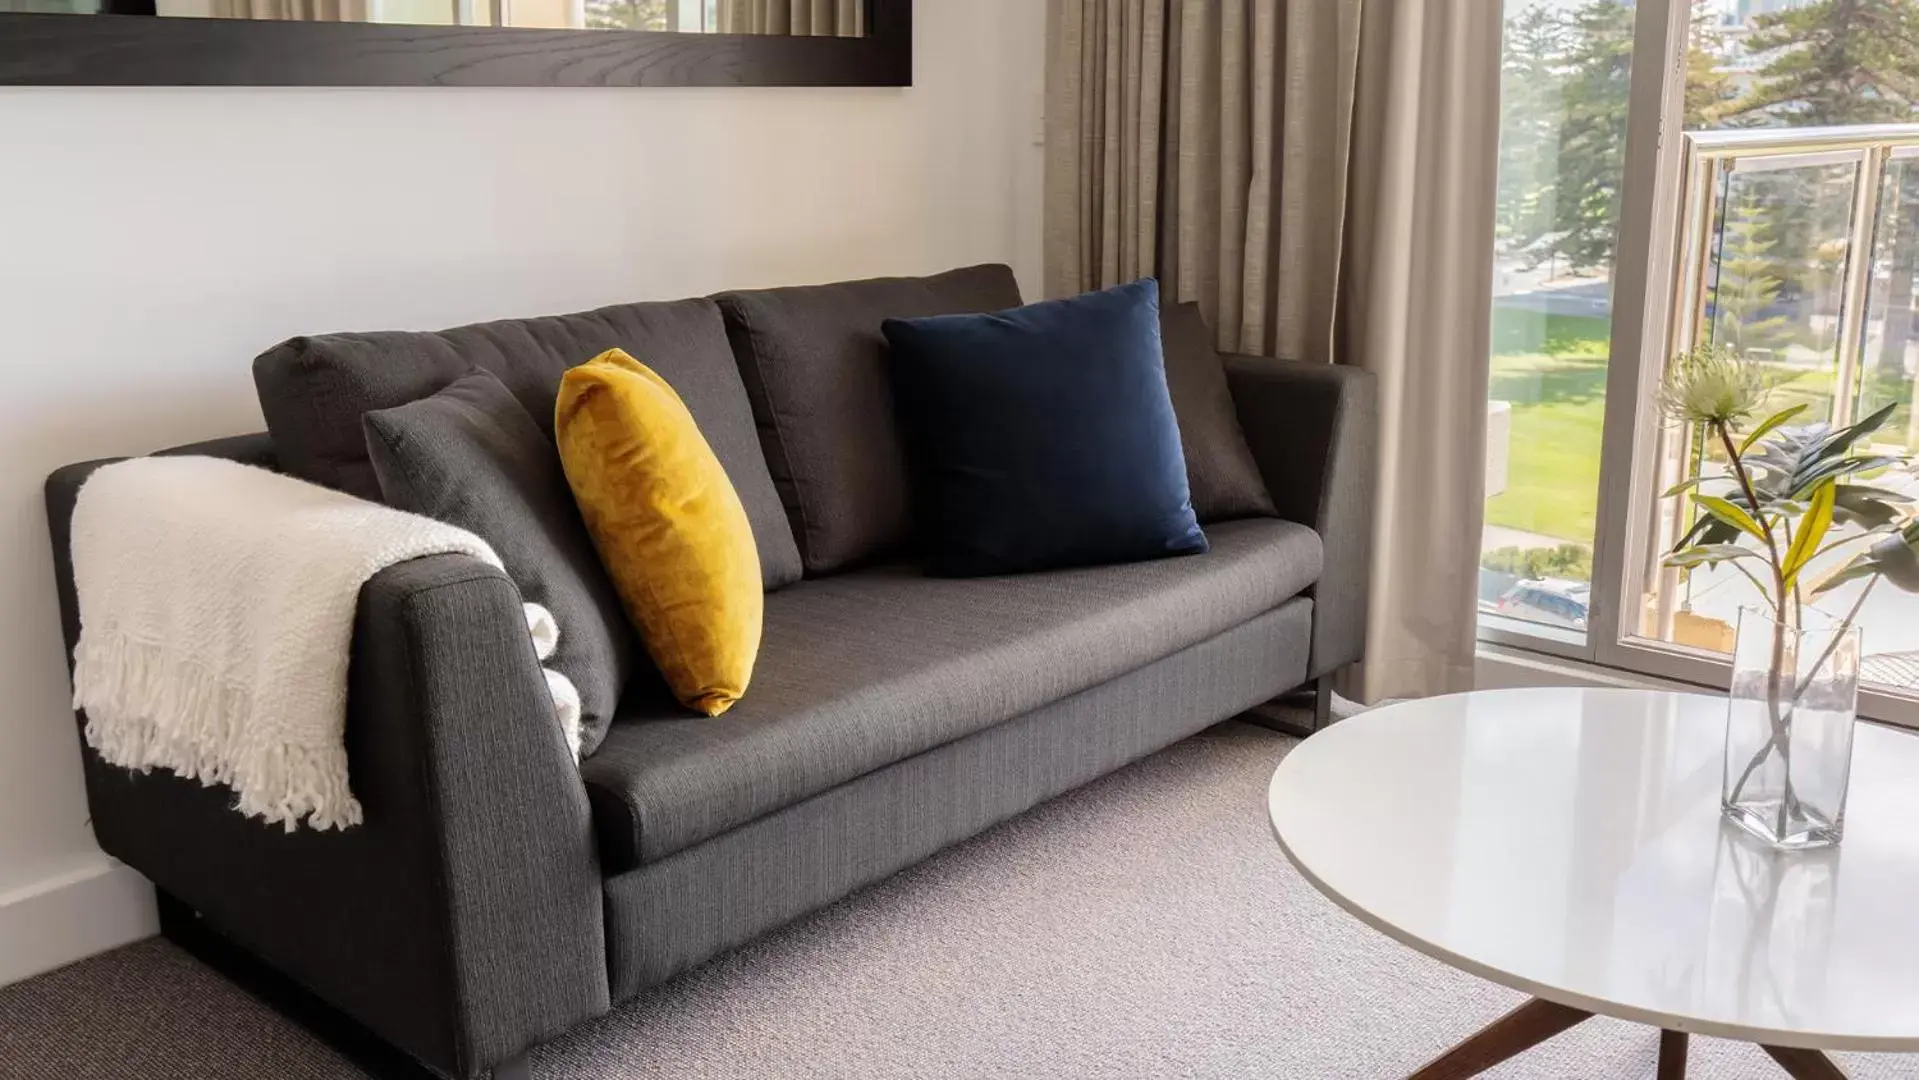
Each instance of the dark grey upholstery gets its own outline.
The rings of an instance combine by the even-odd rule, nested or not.
[[[559,379],[565,371],[611,348],[620,347],[659,373],[682,397],[746,507],[769,591],[798,579],[802,570],[790,527],[761,453],[752,413],[718,310],[710,300],[629,304],[569,315],[484,323],[435,332],[353,333],[294,338],[264,353],[253,364],[262,411],[286,472],[376,501],[381,494],[368,459],[361,424],[362,414],[426,397],[476,367],[496,374],[551,438]]]
[[[1307,528],[1272,518],[1215,525],[1211,553],[1152,562],[963,581],[927,577],[910,568],[888,568],[808,581],[768,597],[761,656],[746,698],[720,717],[695,717],[669,704],[641,704],[617,720],[599,752],[583,764],[608,871],[651,862],[872,770],[987,728],[1166,656],[1273,609],[1315,581],[1321,561],[1320,540]]]
[[[617,1001],[917,861],[1059,793],[1072,789],[1301,683],[1312,604],[1302,597],[1162,659],[1014,719],[878,770],[649,866],[608,878],[607,901],[612,993]]]
[[[1020,305],[1018,286],[1008,266],[994,264],[961,269],[923,278],[889,278],[725,294],[717,296],[749,395],[772,478],[785,505],[808,575],[823,575],[878,558],[903,547],[910,534],[907,476],[895,422],[879,325],[886,318],[997,310]]]
[[[935,581],[894,565],[810,580],[769,595],[759,670],[743,702],[721,718],[691,718],[665,698],[655,670],[636,659],[616,720],[599,752],[576,767],[557,732],[511,579],[468,558],[440,555],[387,568],[361,590],[352,647],[346,738],[351,782],[367,820],[347,831],[289,833],[231,812],[231,794],[164,773],[131,774],[82,751],[93,824],[102,846],[199,913],[201,924],[439,1074],[474,1078],[635,992],[1056,794],[1358,657],[1364,636],[1375,414],[1372,380],[1348,369],[1230,356],[1226,378],[1246,443],[1279,516],[1209,524],[1209,555],[1010,578]],[[820,530],[806,566],[822,573],[881,556],[905,541],[904,475],[875,346],[881,317],[1018,304],[1008,271],[992,267],[954,273],[966,301],[921,282],[870,282],[730,297],[741,361],[758,383],[760,351],[793,380],[784,396],[761,385],[760,431],[714,303],[644,304],[425,334],[363,334],[292,340],[255,361],[256,382],[278,441],[251,435],[180,448],[288,471],[377,497],[361,416],[424,399],[478,367],[499,377],[549,441],[554,390],[562,370],[616,345],[655,367],[681,392],[747,505],[770,589],[799,577],[802,565],[789,523]],[[46,487],[68,648],[79,632],[67,539],[76,492],[96,463],[60,469]],[[825,503],[781,501],[817,481]]]
[[[556,726],[513,585],[503,574],[467,557],[439,556],[395,565],[372,578],[360,595],[351,663],[347,744],[351,782],[366,822],[347,831],[285,831],[231,811],[231,793],[157,771],[142,775],[106,765],[89,749],[83,754],[93,829],[102,847],[202,913],[208,924],[408,1054],[449,1076],[468,1077],[607,1008],[601,883],[585,794]],[[97,462],[60,469],[47,482],[47,501],[69,649],[79,632],[67,542],[75,495]],[[264,437],[182,448],[268,465]]]
[[[1376,467],[1378,410],[1376,381],[1370,373],[1346,366],[1234,355],[1226,357],[1229,382],[1248,442],[1281,517],[1311,526],[1322,539],[1325,553],[1324,567],[1310,594],[1317,599],[1309,677],[1318,678],[1359,659],[1364,650]]]
[[[469,530],[491,545],[526,601],[546,606],[561,631],[557,649],[543,664],[568,678],[580,695],[582,753],[591,754],[605,735],[634,663],[634,633],[573,500],[553,439],[541,431],[495,375],[476,369],[426,398],[363,415],[367,448],[386,503]]]
[[[1196,303],[1162,303],[1160,320],[1166,379],[1176,416],[1187,469],[1192,508],[1201,525],[1238,518],[1275,515],[1276,510],[1248,446],[1226,378],[1223,360],[1213,345],[1214,338]]]

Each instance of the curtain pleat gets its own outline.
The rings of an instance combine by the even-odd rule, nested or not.
[[[1226,209],[1222,196],[1235,169],[1229,159],[1222,132],[1224,80],[1214,74],[1224,69],[1223,50],[1228,31],[1222,4],[1205,0],[1180,0],[1181,37],[1180,68],[1172,74],[1178,85],[1180,108],[1175,136],[1169,147],[1169,159],[1177,163],[1179,196],[1166,229],[1175,246],[1168,299],[1197,301],[1218,333],[1221,322],[1219,238],[1224,234]]]
[[[1363,675],[1347,688],[1365,700],[1439,692],[1470,686],[1480,517],[1500,18],[1498,5],[1411,0],[1051,0],[1047,84],[1046,285],[1049,295],[1064,295],[1156,274],[1166,301],[1198,301],[1224,350],[1354,364],[1380,375],[1384,423],[1371,630]]]
[[[1293,355],[1327,355],[1341,239],[1358,39],[1359,0],[1054,0],[1049,120],[1077,112],[1078,125],[1050,124],[1049,163],[1062,179],[1048,188],[1055,291],[1092,287],[1157,272],[1169,297],[1198,301],[1216,324],[1222,348]],[[1310,276],[1297,272],[1306,264],[1323,268]]]
[[[1049,21],[1054,57],[1048,68],[1049,98],[1064,105],[1047,113],[1049,156],[1046,187],[1049,221],[1054,222],[1047,244],[1047,289],[1054,292],[1081,292],[1104,280],[1130,280],[1153,274],[1157,252],[1163,81],[1157,74],[1164,66],[1167,18],[1161,0],[1065,0],[1052,6]]]

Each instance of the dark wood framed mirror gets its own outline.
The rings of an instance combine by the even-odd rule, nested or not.
[[[0,85],[487,86],[910,86],[912,82],[911,0],[0,0]]]

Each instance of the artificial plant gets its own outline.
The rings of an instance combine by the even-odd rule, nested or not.
[[[1689,498],[1698,515],[1662,563],[1680,570],[1727,565],[1748,576],[1772,611],[1774,631],[1766,691],[1772,734],[1729,791],[1727,802],[1735,802],[1756,769],[1776,750],[1785,761],[1790,802],[1790,710],[1807,690],[1809,681],[1788,683],[1785,652],[1787,633],[1799,630],[1807,597],[1815,598],[1848,581],[1867,582],[1835,629],[1826,650],[1807,670],[1818,671],[1881,578],[1906,592],[1919,592],[1919,525],[1907,496],[1870,480],[1908,466],[1908,456],[1860,449],[1861,441],[1884,425],[1896,407],[1891,404],[1852,424],[1835,430],[1827,423],[1792,424],[1807,407],[1804,403],[1774,412],[1753,424],[1770,392],[1761,369],[1728,344],[1677,355],[1666,371],[1660,394],[1661,410],[1672,420],[1691,425],[1726,456],[1725,476],[1696,475],[1666,491],[1663,497]],[[1817,559],[1859,544],[1849,558],[1807,580]],[[1703,488],[1721,482],[1726,488],[1715,494]]]

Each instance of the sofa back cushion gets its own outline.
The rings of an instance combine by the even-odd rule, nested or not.
[[[974,577],[1204,553],[1208,544],[1194,516],[1176,414],[1168,389],[1160,336],[1157,282],[1146,280],[1000,312],[886,320],[884,326],[901,428],[914,468],[916,507],[929,572],[943,576]]]
[[[570,681],[580,699],[580,752],[590,755],[603,738],[633,665],[631,627],[574,502],[556,448],[512,394],[489,372],[474,370],[431,396],[389,409],[368,411],[363,418],[367,447],[387,504],[467,529],[492,546],[525,601],[546,607],[558,627],[558,640],[543,666]]]
[[[475,368],[491,372],[514,394],[548,438],[552,438],[555,401],[562,372],[613,348],[624,349],[664,377],[685,403],[740,496],[751,524],[766,587],[770,590],[799,579],[802,567],[787,518],[762,456],[750,405],[716,305],[706,299],[621,305],[576,314],[478,324],[436,332],[343,333],[291,339],[256,358],[253,369],[261,406],[283,468],[294,475],[376,501],[381,497],[362,431],[362,414],[428,397]]]
[[[1189,480],[1191,504],[1201,524],[1252,516],[1278,516],[1241,427],[1220,356],[1213,346],[1213,336],[1197,304],[1190,302],[1169,304],[1162,298],[1160,321],[1166,380],[1177,419]]]
[[[888,278],[724,294],[717,297],[748,392],[773,482],[787,511],[807,575],[825,575],[880,557],[905,544],[911,530],[907,473],[896,428],[880,325],[884,319],[1001,310],[1022,303],[1012,271],[1004,265],[981,265],[921,278]]]

